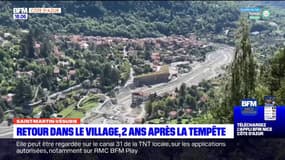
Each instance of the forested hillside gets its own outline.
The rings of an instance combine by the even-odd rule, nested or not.
[[[93,2],[94,1],[84,2],[67,2],[55,2],[51,3],[35,2],[31,3],[17,2],[13,2],[13,4],[6,2],[2,2],[1,7],[0,21],[2,26],[18,28],[29,29],[37,27],[43,30],[55,33],[80,34],[88,35],[109,36],[136,37],[155,37],[174,34],[179,35],[184,35],[190,33],[198,33],[202,34],[211,33],[220,33],[226,28],[230,28],[235,27],[235,21],[238,20],[239,14],[238,8],[231,2],[206,2],[184,1],[172,2],[174,1],[150,1],[146,2],[138,1],[125,1],[121,2],[117,1]],[[12,19],[12,8],[21,6],[26,7],[39,7],[43,6],[48,7],[62,7],[62,14],[56,15],[30,15],[29,21],[16,21]]]

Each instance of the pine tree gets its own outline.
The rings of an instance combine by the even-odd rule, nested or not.
[[[33,58],[34,56],[34,51],[35,53],[34,46],[35,42],[34,37],[34,32],[32,29],[28,34],[24,36],[20,43],[20,46],[22,57]]]
[[[228,105],[230,106],[234,106],[239,104],[241,99],[246,98],[253,98],[255,91],[256,72],[255,67],[256,66],[251,48],[251,45],[249,37],[249,28],[247,20],[243,19],[240,22],[240,27],[239,31],[237,35],[238,41],[236,45],[236,49],[234,57],[234,60],[231,67],[231,82],[229,86],[230,97],[229,98]]]
[[[45,39],[45,40],[42,45],[43,45],[40,49],[40,55],[43,57],[48,57],[51,52],[52,48],[52,47],[51,43],[49,39]]]
[[[32,98],[32,91],[31,87],[28,83],[28,80],[26,79],[19,79],[17,82],[16,86],[15,91],[14,103],[17,105],[24,107],[24,104],[28,103]]]
[[[182,83],[179,90],[179,96],[183,98],[184,98],[186,94],[186,84],[184,83]]]
[[[285,62],[285,49],[283,48],[284,49],[280,49],[274,56],[270,62],[271,62],[270,69],[270,76],[267,81],[268,81],[268,86],[270,91],[270,95],[272,95],[276,96],[276,100],[277,104],[284,104],[285,102]]]
[[[272,58],[271,63],[270,72],[271,70],[271,76],[269,82],[269,87],[272,95],[273,93],[273,92],[279,89],[279,88],[282,87],[281,83],[283,79],[284,81],[285,75],[285,49],[282,49],[278,51],[276,55]]]

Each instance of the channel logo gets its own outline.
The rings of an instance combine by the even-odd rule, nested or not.
[[[28,19],[28,8],[13,8],[13,19],[16,19],[14,20],[19,19],[25,20]]]
[[[257,100],[255,99],[244,99],[240,101],[242,102],[241,103],[242,111],[241,111],[243,115],[256,115],[257,113]]]

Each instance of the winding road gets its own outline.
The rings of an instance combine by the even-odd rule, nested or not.
[[[112,124],[113,123],[133,123],[136,117],[144,117],[144,111],[142,107],[132,108],[130,107],[131,101],[131,92],[136,91],[142,91],[144,92],[161,94],[167,92],[173,91],[177,87],[179,87],[182,83],[186,83],[187,86],[195,85],[202,81],[203,79],[206,80],[213,78],[225,72],[222,68],[227,65],[230,64],[233,59],[234,51],[234,47],[222,44],[212,44],[218,49],[208,54],[205,61],[201,63],[195,63],[195,64],[190,72],[180,76],[180,77],[167,83],[163,83],[156,85],[152,86],[151,88],[147,87],[143,87],[137,88],[133,90],[128,87],[121,88],[119,93],[116,97],[118,102],[118,104],[114,106],[107,106],[103,107],[100,111],[101,114],[96,115],[91,123],[99,124],[102,123]],[[109,114],[113,114],[115,111],[117,116],[106,116]]]

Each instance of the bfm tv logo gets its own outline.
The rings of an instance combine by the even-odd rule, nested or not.
[[[241,111],[243,115],[256,115],[257,113],[257,100],[255,99],[243,99],[241,102],[242,111]]]
[[[13,8],[13,13],[16,14],[28,14],[28,8]]]
[[[28,8],[13,8],[13,19],[16,19],[14,20],[19,19],[26,19],[24,20],[28,19]]]

